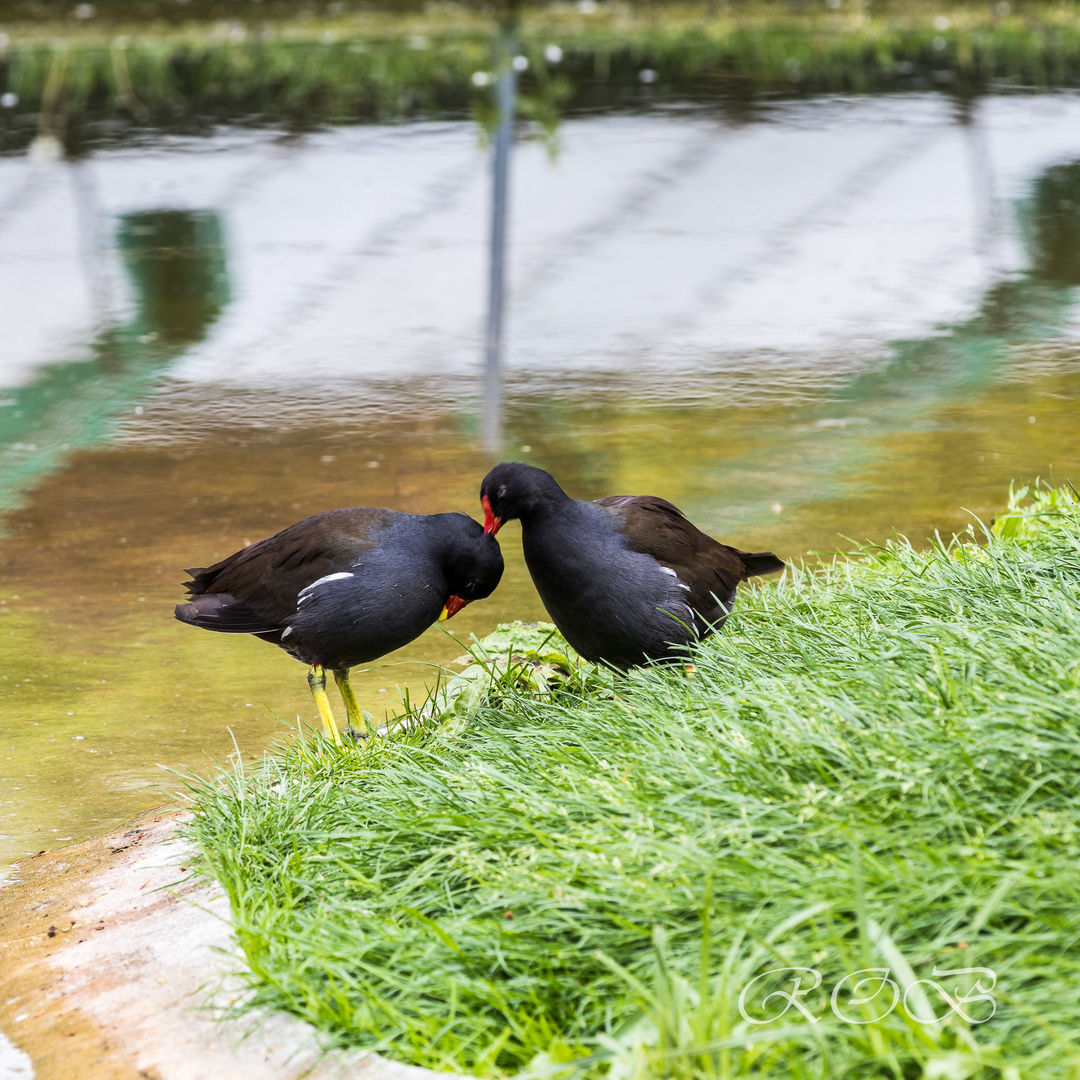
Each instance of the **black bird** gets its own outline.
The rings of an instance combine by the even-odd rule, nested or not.
[[[673,504],[655,496],[612,496],[592,502],[572,500],[548,472],[520,463],[502,463],[489,472],[480,486],[486,533],[493,536],[505,520],[521,519],[525,560],[545,608],[567,641],[586,659],[624,669],[652,660],[685,658],[687,646],[720,628],[734,605],[738,583],[750,577],[781,570],[786,565],[771,552],[752,553],[724,545],[699,530]]]
[[[175,615],[180,621],[218,632],[251,634],[277,645],[311,668],[307,678],[327,735],[340,743],[325,690],[325,668],[333,670],[352,726],[366,726],[347,675],[351,667],[372,661],[414,639],[433,623],[450,617],[471,601],[487,597],[498,585],[504,568],[498,543],[471,518],[456,512],[426,516],[374,508],[349,508],[317,513],[208,567],[187,569],[189,601],[175,605]]]

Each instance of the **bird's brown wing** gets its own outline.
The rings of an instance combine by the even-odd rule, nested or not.
[[[753,553],[723,544],[701,531],[673,504],[656,496],[612,496],[595,501],[612,510],[619,521],[618,531],[626,538],[631,549],[654,558],[663,566],[672,570],[680,580],[690,588],[689,601],[692,608],[711,624],[721,619],[733,604],[738,583],[751,576],[783,569],[785,564],[772,553],[765,552]]]
[[[197,568],[187,571],[193,577],[185,585],[192,599],[211,594],[228,594],[231,598],[229,609],[239,623],[247,627],[261,620],[267,628],[280,627],[297,609],[297,598],[300,591],[320,578],[343,570],[378,545],[371,537],[388,524],[394,512],[367,508],[352,508],[325,512],[297,523],[273,535],[248,546],[205,569]]]

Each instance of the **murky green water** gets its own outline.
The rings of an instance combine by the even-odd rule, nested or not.
[[[475,490],[494,457],[480,446],[473,339],[462,339],[434,288],[415,299],[413,352],[396,361],[392,297],[417,286],[392,260],[446,265],[446,289],[482,294],[482,265],[459,238],[408,234],[413,218],[398,217],[383,246],[351,247],[296,281],[315,314],[272,291],[307,256],[305,225],[286,241],[252,239],[240,211],[166,186],[104,212],[115,275],[127,297],[89,333],[5,388],[0,412],[6,533],[0,547],[0,862],[97,832],[173,796],[183,772],[258,754],[300,717],[316,721],[301,666],[263,642],[198,632],[171,619],[184,566],[203,565],[308,514],[335,506],[380,505],[414,512],[477,511]],[[539,186],[574,166],[572,131],[564,162],[522,170],[518,191],[520,264],[519,359],[507,369],[503,454],[546,467],[577,497],[649,492],[670,498],[721,539],[794,558],[901,531],[916,539],[965,527],[972,513],[988,517],[1002,504],[1010,480],[1080,478],[1080,359],[1076,291],[1080,283],[1080,139],[1035,157],[1029,178],[996,197],[997,233],[1014,252],[956,300],[956,316],[913,336],[877,341],[807,327],[829,298],[806,304],[807,323],[794,318],[786,340],[726,347],[724,333],[783,320],[808,276],[838,265],[837,287],[855,289],[877,271],[874,244],[900,246],[895,207],[853,222],[832,204],[838,183],[823,181],[824,212],[773,227],[749,210],[721,226],[689,215],[678,236],[715,235],[702,260],[761,240],[761,253],[729,270],[707,269],[691,315],[634,328],[679,269],[664,247],[692,193],[677,187],[704,151],[675,147],[670,178],[646,152],[626,208],[601,191],[594,210],[563,202],[548,213],[570,222],[554,240],[529,232],[529,207],[544,202]],[[435,627],[410,646],[354,678],[361,703],[379,716],[408,684],[414,695],[462,646]],[[446,626],[464,640],[508,619],[543,615],[521,560],[517,527],[500,532],[509,567],[500,590]],[[376,260],[345,298],[364,332],[386,322],[389,363],[379,367],[371,343],[317,338],[336,317],[330,302],[352,259]],[[808,116],[761,120],[762,154],[790,145],[790,160],[825,152],[806,143]],[[677,336],[683,323],[711,315],[752,272],[759,292],[735,301],[729,331],[700,331],[696,353]],[[637,284],[625,281],[617,246],[630,236],[654,262]],[[604,251],[585,297],[572,280],[559,300],[557,274]],[[878,119],[904,138],[928,108],[921,98]],[[669,126],[615,134],[627,146],[686,135],[675,118]],[[128,186],[159,165],[151,147],[124,160]],[[914,289],[928,273],[947,284],[953,270],[914,259],[906,273]],[[483,193],[483,160],[455,144],[435,151],[475,171]],[[898,320],[932,303],[927,293],[908,301],[882,286]],[[670,216],[650,231],[640,220],[671,189],[677,194]],[[778,171],[774,201],[814,177]],[[853,235],[870,239],[862,255],[846,253],[840,240]],[[229,346],[248,324],[273,334]],[[273,302],[252,309],[262,273]],[[372,145],[369,189],[378,187],[379,145]],[[607,290],[623,290],[628,302],[610,315]],[[471,220],[483,243],[482,197]],[[629,328],[617,348],[601,335]],[[315,193],[324,173],[294,188]],[[806,248],[793,262],[784,246]],[[672,310],[690,293],[679,285]],[[287,168],[304,172],[302,153]]]

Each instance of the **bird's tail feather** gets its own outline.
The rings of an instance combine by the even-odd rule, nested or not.
[[[775,572],[785,569],[786,564],[771,552],[760,552],[756,553],[740,552],[739,557],[746,569],[748,576],[757,576]]]
[[[229,593],[213,593],[193,596],[190,601],[176,604],[174,611],[175,617],[180,621],[216,632],[249,634],[270,633],[282,629],[271,624],[248,606],[238,601]]]

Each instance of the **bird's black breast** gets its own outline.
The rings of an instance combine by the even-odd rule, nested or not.
[[[682,646],[695,639],[694,614],[686,602],[686,592],[676,577],[649,556],[633,551],[617,529],[618,522],[610,512],[594,503],[574,502],[566,513],[547,516],[536,522],[523,522],[523,539],[526,562],[547,611],[569,643],[585,658],[623,668],[671,655],[671,645]]]

